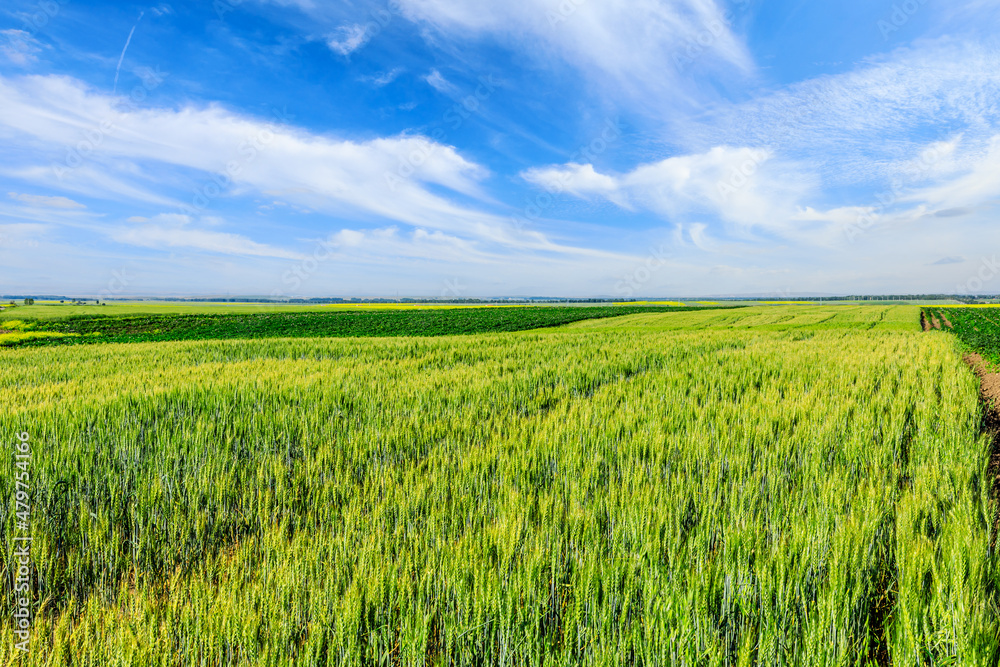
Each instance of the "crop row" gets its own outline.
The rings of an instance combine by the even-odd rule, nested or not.
[[[998,641],[997,573],[989,548],[986,442],[977,435],[976,387],[948,338],[918,333],[918,309],[787,310],[648,315],[560,330],[445,338],[235,340],[14,349],[2,355],[0,433],[28,432],[32,439],[32,553],[35,644],[24,665],[738,665],[995,664]],[[1,510],[4,606],[13,609],[13,502]],[[13,498],[14,458],[0,461],[0,497]],[[0,625],[0,664],[12,656],[12,632]]]
[[[1000,362],[1000,307],[984,308],[958,307],[950,308],[928,307],[923,309],[923,318],[929,328],[938,328],[950,331],[958,336],[967,347],[980,353],[995,362]]]
[[[9,322],[2,324],[8,332],[0,333],[0,345],[15,346],[99,342],[139,342],[250,338],[431,336],[519,331],[557,326],[588,319],[598,319],[648,312],[680,312],[705,309],[698,308],[646,306],[621,306],[617,307],[509,307],[397,310],[376,310],[312,312],[272,312],[241,314],[151,315],[129,316],[77,316],[60,320]]]

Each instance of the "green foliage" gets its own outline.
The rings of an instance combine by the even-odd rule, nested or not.
[[[61,335],[30,338],[0,338],[0,345],[48,345],[61,343],[108,342],[138,342],[248,338],[433,336],[517,331],[557,326],[588,319],[600,319],[644,312],[677,312],[705,309],[676,307],[521,307],[335,310],[324,312],[273,312],[238,314],[145,315],[127,316],[76,316],[64,319],[29,322],[31,330]]]
[[[938,308],[923,308],[923,317],[929,323],[937,322],[941,328],[956,334],[967,347],[980,353],[995,362],[1000,362],[1000,307],[989,307],[967,306],[966,307]]]
[[[639,315],[542,331],[432,338],[237,340],[14,349],[0,352],[0,433],[30,432],[33,444],[33,552],[38,589],[32,653],[19,659],[24,665],[738,665],[995,664],[998,635],[995,564],[988,552],[986,442],[977,435],[976,386],[948,337],[919,334],[918,308],[791,308]],[[13,502],[0,512],[5,562],[10,564]],[[0,463],[0,495],[12,497],[13,456]],[[13,659],[10,625],[0,626],[0,659]],[[3,602],[13,607],[9,575],[2,584]]]

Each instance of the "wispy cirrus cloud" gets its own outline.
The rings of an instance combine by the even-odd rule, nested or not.
[[[316,269],[309,291],[417,289],[438,295],[443,271],[480,293],[607,294],[642,265],[652,248],[675,254],[641,289],[651,295],[783,290],[941,290],[963,274],[982,246],[1000,242],[994,223],[1000,168],[1000,52],[993,37],[1000,20],[994,0],[907,4],[905,25],[884,40],[876,21],[896,12],[867,2],[764,4],[750,0],[481,0],[354,0],[343,4],[304,0],[231,3],[221,30],[196,32],[158,10],[146,11],[166,39],[188,40],[219,67],[192,67],[183,51],[150,50],[147,40],[132,41],[127,60],[159,63],[172,80],[138,104],[110,94],[116,62],[94,30],[71,34],[64,21],[52,21],[36,42],[17,31],[0,33],[0,179],[5,180],[0,216],[19,225],[39,224],[39,256],[4,255],[4,265],[30,271],[44,252],[96,268],[95,285],[107,282],[104,253],[155,260],[168,282],[202,288],[201,271],[216,283],[267,293],[289,262],[302,262],[321,238],[335,259]],[[103,0],[90,8],[125,36],[136,17]],[[481,75],[504,80],[487,101],[469,96]],[[265,111],[269,105],[288,106],[291,115],[275,122]],[[615,140],[600,135],[607,118],[616,118]],[[839,20],[853,28],[849,39],[838,39]],[[14,76],[22,67],[46,76]],[[75,282],[78,268],[58,274]]]
[[[403,67],[397,67],[373,76],[363,77],[359,80],[372,83],[375,87],[382,87],[390,84],[396,80],[405,70]]]
[[[25,66],[37,62],[37,54],[42,50],[39,42],[28,32],[18,29],[0,30],[0,55],[14,65]]]
[[[442,94],[451,95],[455,95],[457,91],[457,87],[446,79],[437,69],[432,69],[423,79],[433,88]]]
[[[903,175],[931,142],[952,142],[959,133],[967,150],[976,144],[982,152],[1000,126],[1000,110],[993,101],[1000,95],[1000,50],[977,43],[946,38],[921,44],[921,48],[901,48],[883,56],[873,57],[847,73],[814,78],[735,104],[720,106],[696,121],[686,119],[674,123],[679,146],[692,152],[723,144],[768,146],[789,159],[806,159],[830,186],[866,185]]]
[[[938,217],[957,217],[968,214],[973,208],[988,202],[1000,202],[1000,133],[989,139],[986,144],[977,146],[974,155],[964,155],[965,160],[956,161],[952,154],[948,154],[948,158],[953,164],[947,171],[945,176],[937,179],[905,197],[906,201],[925,203],[930,206],[936,208]]]
[[[238,234],[206,230],[192,226],[192,219],[188,216],[177,214],[163,214],[137,224],[107,230],[108,236],[119,243],[155,249],[173,248],[205,251],[213,253],[251,257],[265,257],[287,259],[302,259],[302,254],[256,242]]]
[[[360,24],[342,26],[328,36],[326,42],[328,47],[333,51],[343,56],[348,56],[362,46],[367,40],[365,26]]]
[[[479,192],[478,181],[486,175],[486,170],[462,157],[454,148],[414,134],[357,142],[320,136],[232,112],[218,106],[120,111],[115,99],[66,77],[26,77],[18,79],[0,78],[0,94],[7,101],[0,111],[0,132],[13,142],[30,142],[60,159],[66,148],[74,146],[108,119],[114,119],[115,131],[105,133],[82,168],[98,168],[105,158],[120,165],[122,160],[163,162],[209,173],[225,172],[228,166],[238,167],[230,178],[236,184],[322,201],[327,208],[349,207],[406,222],[419,222],[443,213],[476,215],[424,189],[428,182],[473,197]],[[414,154],[420,154],[419,164],[392,189],[386,178]],[[133,176],[143,182],[142,170],[132,169]],[[58,184],[57,174],[50,168],[50,180]],[[117,194],[108,185],[107,197]],[[14,168],[8,168],[8,173],[23,173]],[[70,175],[79,168],[66,169]]]
[[[602,84],[620,89],[633,97],[632,104],[652,95],[650,102],[660,103],[671,94],[676,98],[692,90],[692,82],[684,77],[677,64],[687,57],[691,46],[697,47],[698,58],[708,65],[745,75],[754,70],[753,61],[742,39],[733,32],[726,18],[725,7],[712,0],[651,0],[639,3],[621,3],[614,0],[569,0],[559,3],[544,0],[464,2],[460,0],[399,0],[406,17],[456,39],[472,37],[494,37],[521,48],[527,47],[539,60],[555,57],[600,79]]]
[[[598,87],[628,96],[631,107],[644,107],[648,113],[662,113],[665,105],[691,104],[713,91],[688,75],[687,67],[693,63],[724,79],[752,77],[756,67],[742,36],[733,31],[726,4],[712,0],[652,0],[627,4],[614,0],[520,0],[483,0],[475,3],[462,0],[398,0],[390,5],[392,17],[397,10],[406,18],[427,30],[429,41],[436,42],[435,34],[451,45],[484,40],[498,40],[546,67],[556,60],[578,70]],[[364,27],[360,24],[341,25],[330,42],[331,48],[345,55],[365,42]],[[292,3],[321,20],[338,20],[344,9],[301,0]],[[357,9],[358,19],[371,20],[364,2]],[[286,5],[284,0],[269,0]]]
[[[28,206],[37,207],[61,209],[85,209],[85,205],[63,196],[50,196],[11,192],[7,195],[12,199]]]
[[[255,192],[275,196],[328,215],[380,219],[453,234],[479,243],[529,251],[591,255],[596,251],[553,241],[537,231],[514,228],[505,217],[457,202],[455,198],[484,199],[481,183],[490,172],[462,156],[455,148],[423,136],[407,134],[360,141],[339,139],[233,112],[217,105],[131,110],[118,108],[116,99],[69,77],[39,76],[0,78],[0,94],[6,102],[0,109],[0,135],[13,145],[30,146],[35,163],[7,164],[1,168],[9,176],[106,199],[127,199],[199,209],[198,202],[189,195],[165,194],[160,175],[165,166],[204,174],[195,183],[214,183],[217,198]],[[94,133],[95,128],[105,128],[83,165],[56,169],[37,164],[38,160],[63,160],[67,150]],[[167,244],[172,237],[202,242],[202,246],[233,241],[179,230],[150,229],[120,237],[138,241],[144,238]]]

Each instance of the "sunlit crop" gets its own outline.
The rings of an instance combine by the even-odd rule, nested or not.
[[[0,433],[29,432],[36,444],[32,527],[37,599],[33,651],[20,665],[734,665],[993,664],[998,652],[997,575],[989,552],[987,443],[978,433],[977,388],[951,337],[921,333],[918,307],[797,307],[632,315],[549,330],[431,338],[272,339],[65,346],[0,350]],[[11,497],[13,459],[0,464],[0,494]],[[0,626],[0,658],[11,660],[11,629]],[[10,557],[11,507],[3,506],[4,553]]]

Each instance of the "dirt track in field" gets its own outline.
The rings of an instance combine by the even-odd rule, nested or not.
[[[991,372],[987,363],[980,355],[974,353],[965,355],[964,360],[972,369],[980,380],[980,399],[984,408],[984,427],[991,436],[992,442],[989,458],[988,474],[991,480],[991,498],[996,506],[990,541],[991,551],[995,551],[1000,524],[1000,373]]]

